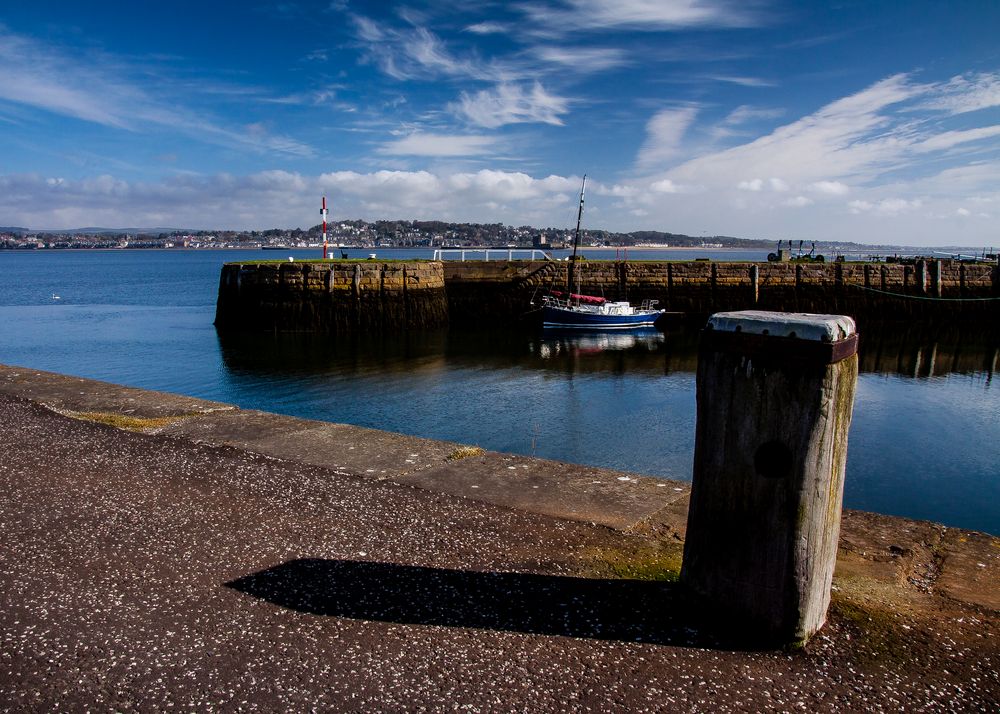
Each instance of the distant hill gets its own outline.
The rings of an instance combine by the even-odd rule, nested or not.
[[[781,240],[713,235],[693,236],[669,232],[646,230],[622,233],[600,229],[582,229],[583,244],[600,244],[613,247],[639,245],[668,245],[676,247],[772,250],[788,247],[793,253],[814,251],[827,256],[849,252],[961,255],[968,257],[985,253],[984,249],[954,246],[919,247],[884,244],[864,244],[848,241]],[[507,245],[513,242],[526,243],[539,234],[547,234],[550,240],[559,243],[572,243],[573,231],[567,228],[535,228],[527,225],[516,228],[502,224],[455,223],[440,221],[382,220],[371,222],[358,219],[339,221],[339,225],[351,226],[354,237],[365,233],[370,241],[381,241],[383,245],[402,247],[433,244],[429,239],[445,236],[447,240],[468,245]],[[202,240],[232,243],[248,240],[273,243],[277,241],[317,241],[322,227],[318,224],[309,228],[252,230],[204,229],[160,227],[139,228],[135,227],[106,228],[102,227],[84,227],[69,229],[36,229],[0,225],[0,233],[16,235],[35,234],[49,236],[97,236],[113,239],[123,235],[169,238],[188,234]]]
[[[171,233],[184,231],[184,229],[159,227],[141,228],[115,228],[85,227],[81,228],[57,230],[46,229],[34,231],[38,233],[49,234],[65,234],[106,235],[135,234],[139,233],[148,234]]]
[[[135,234],[139,233],[148,234],[172,233],[186,231],[186,229],[156,227],[148,228],[113,228],[91,227],[64,229],[32,229],[21,227],[6,227],[0,226],[0,233],[24,234],[29,233],[35,234],[82,235],[108,235]]]

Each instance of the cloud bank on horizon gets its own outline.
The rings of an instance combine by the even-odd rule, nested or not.
[[[583,172],[591,177],[586,224],[595,228],[916,245],[1000,246],[1000,50],[991,31],[1000,25],[1000,5],[985,2],[946,7],[922,1],[898,8],[847,0],[836,7],[777,0],[559,0],[477,5],[441,0],[395,5],[353,1],[196,4],[184,1],[164,7],[14,7],[0,12],[0,224],[53,229],[87,225],[252,228],[314,225],[321,193],[330,197],[333,218],[404,218],[569,226]]]

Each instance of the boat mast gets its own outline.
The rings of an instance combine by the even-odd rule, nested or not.
[[[580,195],[577,221],[573,245],[573,252],[570,261],[568,273],[569,287],[571,293],[574,289],[579,294],[579,287],[574,285],[574,277],[579,278],[576,273],[575,266],[578,259],[578,251],[580,238],[582,215],[584,207],[584,200],[586,181],[586,176],[584,174]]]

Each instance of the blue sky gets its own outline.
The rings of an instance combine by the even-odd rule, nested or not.
[[[256,228],[315,225],[320,195],[329,196],[332,218],[406,218],[571,226],[581,175],[589,175],[586,226],[614,230],[652,229],[693,234],[932,245],[1000,246],[1000,2],[689,0],[524,0],[520,2],[264,2],[64,3],[43,1],[0,4],[0,225],[54,228],[93,226]]]

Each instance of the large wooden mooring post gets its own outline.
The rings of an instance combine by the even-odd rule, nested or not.
[[[702,336],[697,375],[697,419],[694,473],[681,578],[688,587],[774,642],[803,643],[825,623],[838,542],[848,438],[857,376],[857,337],[854,320],[845,316],[747,311],[714,314]]]

